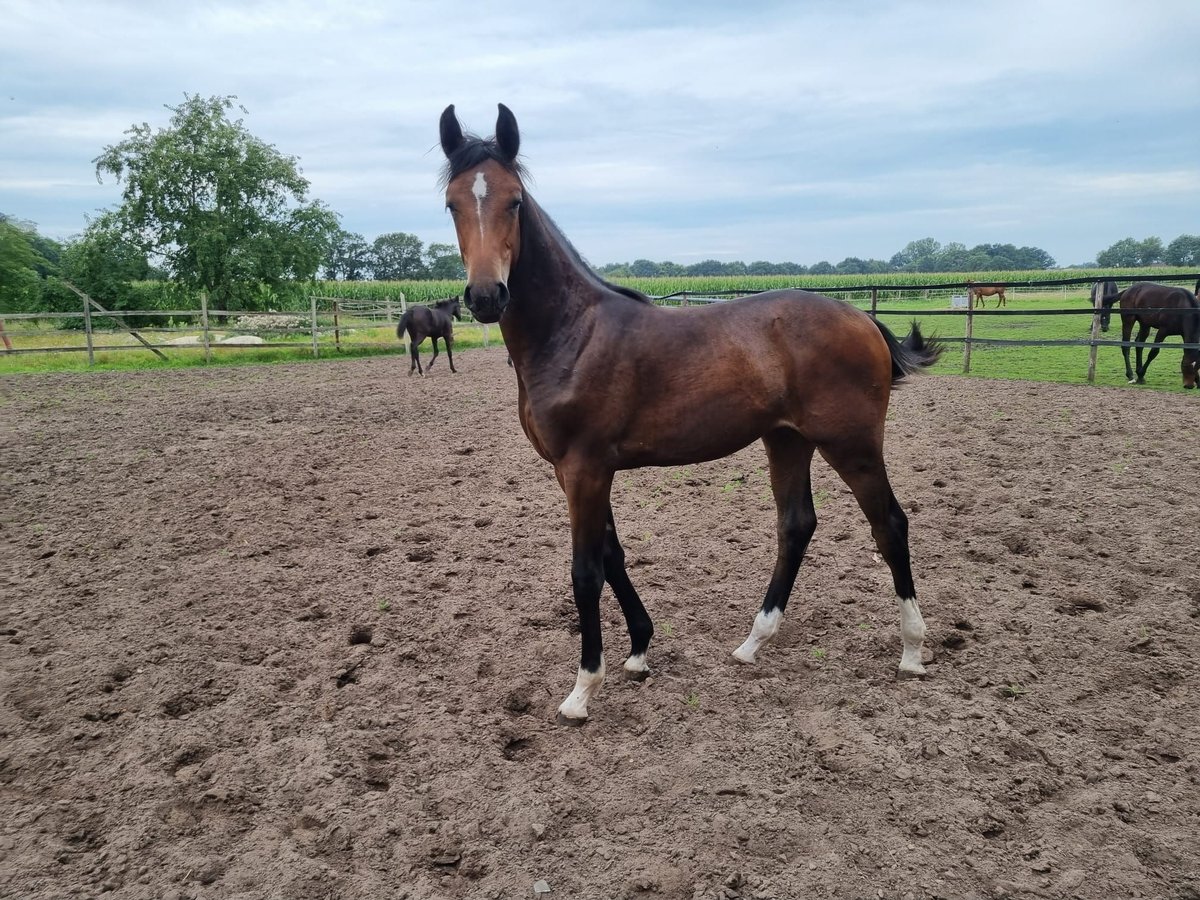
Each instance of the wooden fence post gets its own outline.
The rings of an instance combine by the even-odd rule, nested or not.
[[[968,288],[968,297],[965,333],[963,363],[963,374],[969,374],[970,370],[970,366],[973,330],[973,314],[974,292]]]
[[[878,296],[878,289],[875,287],[871,287],[871,307],[870,314],[873,318],[877,318]]]
[[[209,323],[207,296],[207,291],[201,290],[201,308],[202,340],[204,348],[204,356],[206,364],[211,363],[211,341]]]
[[[333,318],[335,342],[335,349],[340,352],[340,341],[339,318],[340,305],[338,298],[333,298]]]
[[[313,354],[314,358],[319,358],[318,337],[317,308],[317,302],[315,294],[310,296],[311,310],[311,327]]]
[[[1092,320],[1091,341],[1087,374],[1087,383],[1094,383],[1098,351],[1097,342],[1100,331],[1100,312],[1103,306],[1102,300],[1103,292],[1095,289],[1095,284],[1092,289],[1096,296]]]
[[[90,298],[80,292],[78,292],[83,299],[83,303],[87,349],[88,363],[89,367],[94,366],[93,328],[90,305]]]

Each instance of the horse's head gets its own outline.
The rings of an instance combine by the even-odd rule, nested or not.
[[[446,205],[453,218],[461,254],[467,273],[467,284],[464,294],[465,303],[478,321],[486,323],[499,321],[509,301],[508,279],[520,249],[520,208],[524,198],[520,164],[516,160],[521,139],[515,118],[508,108],[500,103],[495,138],[486,140],[464,134],[451,104],[446,108],[440,119],[440,141],[446,157]]]
[[[451,297],[436,302],[435,306],[458,321],[462,321],[461,312],[461,302],[459,297]]]

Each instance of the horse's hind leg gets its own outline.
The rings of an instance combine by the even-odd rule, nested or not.
[[[891,571],[899,602],[903,650],[899,670],[902,675],[923,675],[922,650],[925,628],[918,603],[911,568],[908,535],[908,521],[891,488],[884,464],[881,447],[847,447],[823,445],[820,449],[823,456],[850,487],[869,522],[876,545]]]
[[[628,628],[631,644],[631,651],[623,666],[626,676],[634,681],[643,679],[650,673],[646,661],[646,653],[654,631],[652,621],[628,576],[625,564],[625,555],[616,532],[614,519],[610,508],[607,522],[603,555],[604,575],[620,605]]]
[[[759,649],[777,632],[807,546],[816,528],[816,515],[811,492],[811,478],[810,467],[815,445],[789,429],[779,429],[763,437],[768,456],[772,488],[777,508],[777,529],[778,545],[776,565],[760,610],[755,618],[750,635],[733,653],[735,659],[744,663],[753,663]]]
[[[457,373],[453,362],[452,348],[453,340],[452,336],[448,335],[445,338],[446,350],[450,369],[452,373]]]
[[[424,373],[421,367],[419,356],[417,341],[413,340],[410,343],[410,352],[411,362],[409,376],[413,373],[414,369],[423,377]]]

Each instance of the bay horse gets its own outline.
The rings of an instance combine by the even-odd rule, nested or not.
[[[986,287],[973,285],[968,287],[968,294],[976,299],[988,296],[997,296],[997,308],[1001,306],[1006,306],[1005,286],[992,286]],[[981,302],[981,306],[986,308],[986,304]]]
[[[1122,346],[1127,379],[1130,384],[1143,384],[1149,365],[1159,353],[1159,344],[1168,336],[1180,335],[1185,344],[1200,344],[1200,300],[1185,288],[1140,281],[1122,291],[1111,301],[1106,301],[1111,309],[1113,301],[1119,305],[1122,322],[1122,342],[1129,342],[1134,325],[1139,326],[1136,342],[1144,343],[1151,330],[1157,329],[1152,347],[1143,364],[1143,346],[1136,347],[1136,370],[1130,367],[1129,346]],[[1200,373],[1200,350],[1184,349],[1181,365],[1183,385],[1186,389],[1195,389]]]
[[[571,580],[581,633],[581,655],[574,688],[557,709],[560,724],[583,724],[605,676],[599,603],[605,581],[616,595],[630,634],[630,652],[622,667],[629,678],[645,678],[653,623],[629,577],[609,498],[615,471],[639,467],[681,465],[723,458],[761,438],[765,446],[777,512],[778,559],[749,636],[732,654],[738,662],[753,663],[760,648],[777,633],[797,572],[817,523],[810,481],[810,460],[818,451],[851,487],[891,573],[899,601],[902,675],[921,676],[924,627],[911,572],[907,519],[889,484],[883,453],[885,419],[892,383],[935,363],[941,349],[915,326],[903,344],[883,325],[847,303],[791,289],[686,309],[663,309],[635,290],[607,283],[590,268],[525,188],[517,121],[501,103],[494,138],[465,134],[451,104],[440,118],[440,140],[446,159],[442,183],[467,273],[464,301],[479,322],[499,322],[517,377],[519,422],[537,453],[550,463],[567,500],[572,542]]]
[[[433,355],[428,365],[431,370],[438,355],[438,339],[444,339],[451,373],[456,373],[452,355],[453,333],[453,320],[461,320],[460,298],[452,297],[438,301],[430,306],[418,305],[411,306],[401,317],[397,326],[397,337],[403,341],[406,331],[410,341],[409,345],[411,361],[409,375],[415,370],[423,377],[425,372],[421,365],[417,346],[427,337],[432,337]]]
[[[1109,279],[1093,283],[1091,291],[1091,301],[1093,308],[1100,308],[1100,328],[1103,333],[1109,330],[1112,305],[1117,301],[1120,293],[1116,281]]]

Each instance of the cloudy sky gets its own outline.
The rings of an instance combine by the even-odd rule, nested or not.
[[[238,96],[248,130],[298,159],[314,196],[341,214],[343,227],[371,239],[388,230],[415,233],[424,241],[454,242],[438,188],[437,118],[450,102],[470,130],[491,134],[499,100],[517,114],[533,193],[593,264],[645,258],[690,263],[704,258],[834,263],[847,256],[888,258],[912,239],[1039,246],[1063,265],[1089,260],[1119,238],[1200,234],[1200,3],[1195,0],[900,2],[848,0],[737,3],[526,0],[520,3],[206,0],[0,0],[0,211],[33,222],[45,234],[61,239],[81,231],[89,215],[118,201],[119,185],[96,180],[93,159],[135,122],[163,126],[185,94]]]

